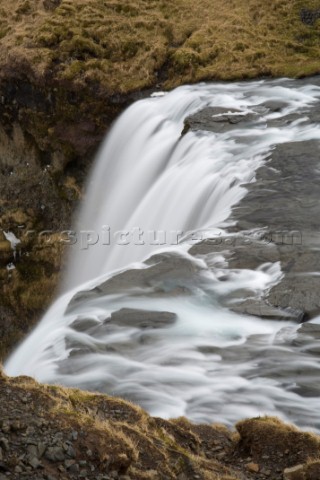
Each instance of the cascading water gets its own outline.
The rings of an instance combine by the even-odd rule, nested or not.
[[[285,344],[295,334],[297,327],[289,322],[268,321],[233,313],[223,306],[220,298],[246,289],[258,296],[282,278],[279,263],[263,265],[256,270],[230,270],[222,254],[212,253],[195,257],[188,253],[189,248],[203,239],[219,235],[231,224],[230,211],[246,193],[244,184],[254,181],[256,169],[265,161],[275,144],[320,138],[320,129],[297,121],[271,128],[267,123],[298,112],[320,99],[320,89],[313,86],[297,86],[288,81],[186,86],[165,95],[139,101],[127,110],[118,121],[102,147],[88,185],[86,198],[72,239],[78,239],[73,247],[64,284],[65,293],[54,304],[34,331],[10,358],[5,367],[9,375],[29,374],[44,382],[54,382],[102,391],[134,400],[154,414],[166,417],[185,415],[196,421],[223,421],[230,423],[244,416],[271,413],[290,418],[303,425],[309,425],[315,414],[316,402],[314,398],[303,399],[287,388],[293,378],[283,381],[266,376],[267,363],[258,366],[259,353],[268,351],[267,359],[283,350],[299,355]],[[239,110],[243,115],[256,115],[256,121],[218,133],[200,131],[181,134],[186,117],[208,106]],[[270,101],[284,104],[280,111],[271,111],[263,105]],[[319,364],[312,358],[309,363],[318,371]]]

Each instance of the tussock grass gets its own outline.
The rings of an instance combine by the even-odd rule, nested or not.
[[[100,470],[105,464],[121,474],[128,473],[131,478],[136,480],[161,478],[176,479],[181,475],[191,479],[196,474],[207,480],[234,479],[232,469],[224,466],[215,461],[208,461],[203,451],[193,454],[186,448],[182,448],[179,443],[171,436],[167,438],[165,431],[159,433],[156,419],[153,419],[139,407],[120,399],[98,394],[58,386],[40,385],[31,378],[23,377],[12,379],[5,376],[0,365],[0,397],[9,387],[12,394],[13,401],[7,406],[6,413],[10,419],[11,411],[16,409],[22,397],[28,396],[28,404],[18,411],[24,411],[31,407],[33,416],[45,419],[52,433],[59,432],[69,432],[75,430],[79,433],[78,441],[73,443],[82,460],[84,451],[91,450],[94,454],[96,465]],[[171,422],[165,422],[169,428]],[[186,428],[191,428],[186,423]]]
[[[279,419],[275,417],[261,417],[253,419],[240,421],[236,426],[241,438],[240,442],[243,449],[255,458],[267,454],[271,450],[277,450],[279,453],[289,451],[292,455],[297,454],[301,461],[306,461],[310,458],[316,458],[319,456],[320,444],[320,437],[313,433],[300,431],[293,425],[284,423]]]
[[[220,425],[194,425],[184,418],[169,421],[151,417],[138,406],[121,399],[59,386],[41,385],[29,377],[10,378],[5,375],[0,364],[0,398],[4,399],[10,390],[10,399],[6,401],[1,420],[14,418],[22,426],[31,415],[35,419],[41,419],[42,425],[46,425],[44,435],[48,436],[48,428],[51,437],[58,432],[69,433],[75,430],[79,435],[73,443],[78,459],[83,459],[87,451],[91,450],[91,457],[98,471],[105,469],[106,465],[121,474],[127,473],[132,480],[181,479],[201,478],[205,480],[235,480],[247,477],[246,461],[249,455],[261,468],[272,469],[277,472],[281,472],[288,467],[304,462],[304,471],[312,478],[319,478],[319,455],[320,437],[314,434],[304,432],[273,417],[265,417],[245,420],[237,424],[239,435],[234,437],[231,431]],[[282,473],[278,473],[275,478],[282,478]]]
[[[196,3],[192,0],[134,0],[129,3],[125,0],[63,0],[55,10],[45,10],[43,3],[36,0],[14,0],[10,3],[0,0],[0,26],[1,58],[2,64],[10,57],[27,60],[37,76],[52,71],[59,80],[71,81],[83,85],[99,85],[111,92],[126,92],[161,84],[168,88],[183,83],[211,79],[228,80],[272,75],[297,77],[317,73],[319,69],[320,46],[319,41],[320,25],[319,21],[310,26],[303,24],[300,18],[301,8],[317,9],[319,5],[316,0],[229,0],[200,0]]]

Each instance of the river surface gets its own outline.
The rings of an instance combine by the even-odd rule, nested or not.
[[[102,146],[87,184],[86,195],[73,232],[69,233],[70,258],[62,289],[62,293],[30,335],[6,362],[5,369],[9,375],[30,375],[42,382],[56,383],[104,392],[126,398],[138,403],[152,414],[167,418],[186,416],[196,422],[221,422],[231,424],[243,417],[274,414],[308,428],[320,430],[319,393],[320,320],[315,313],[307,324],[300,325],[301,317],[287,314],[285,309],[272,315],[256,314],[235,306],[265,298],[274,286],[282,282],[286,274],[281,259],[268,254],[274,247],[252,228],[241,231],[234,213],[257,180],[256,173],[267,166],[273,151],[281,145],[320,142],[320,125],[308,115],[319,105],[320,89],[317,83],[280,80],[226,84],[203,84],[181,87],[167,94],[157,93],[132,105],[118,120]],[[244,259],[257,240],[264,253],[258,262],[232,266],[230,259],[236,251]],[[268,209],[271,192],[254,212],[259,220]],[[207,120],[207,126],[203,125],[199,111]],[[311,249],[318,250],[316,237]]]

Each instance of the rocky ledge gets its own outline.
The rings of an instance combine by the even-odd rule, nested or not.
[[[231,219],[234,225],[228,229],[225,238],[207,240],[193,247],[190,251],[193,255],[199,256],[211,253],[223,252],[231,269],[257,269],[261,264],[280,262],[283,278],[265,294],[264,298],[253,298],[243,292],[244,299],[232,304],[231,308],[235,311],[269,319],[280,318],[302,322],[312,319],[320,314],[320,302],[319,298],[320,280],[318,273],[320,269],[319,238],[319,230],[317,222],[320,213],[318,198],[320,141],[315,139],[298,142],[288,142],[275,145],[267,161],[256,172],[254,182],[244,185],[247,193],[240,203],[233,208]],[[263,112],[279,112],[285,107],[279,102],[270,101],[256,107],[256,113],[244,115],[234,110],[209,107],[186,119],[183,134],[189,130],[198,131],[226,132],[232,129],[252,124],[259,118],[263,119]],[[300,125],[318,125],[320,108],[318,102],[301,113]],[[291,114],[278,119],[271,120],[267,125],[278,127],[292,124],[299,119],[298,114]],[[316,77],[307,81],[314,85],[319,85],[320,78]],[[305,81],[299,80],[296,84],[303,85]]]
[[[190,480],[194,479],[209,480],[317,480],[320,476],[320,437],[312,433],[303,432],[274,418],[265,417],[242,421],[236,425],[236,431],[231,431],[221,425],[196,425],[183,418],[170,421],[151,417],[139,407],[117,398],[54,386],[39,385],[29,377],[12,379],[0,374],[0,480],[11,479],[64,480],[68,479],[117,480]]]

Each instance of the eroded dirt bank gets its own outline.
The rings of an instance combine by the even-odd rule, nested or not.
[[[210,480],[317,480],[320,474],[319,452],[320,448],[320,436],[303,432],[274,418],[258,418],[238,423],[234,432],[221,425],[194,425],[184,418],[171,421],[151,417],[140,408],[120,399],[52,386],[41,386],[28,377],[11,379],[2,374],[0,380],[0,478],[50,480],[67,479],[118,480],[189,480],[193,479]]]

